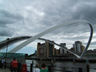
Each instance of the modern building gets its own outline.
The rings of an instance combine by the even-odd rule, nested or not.
[[[66,44],[67,43],[60,43],[60,47],[61,45],[60,50],[60,54],[66,54],[68,52],[64,49],[67,49]]]
[[[77,53],[82,53],[85,47],[83,46],[81,41],[75,41],[75,44],[73,44],[74,52]]]

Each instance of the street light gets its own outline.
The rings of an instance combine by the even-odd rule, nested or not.
[[[6,66],[7,62],[7,56],[8,48],[9,38],[6,39],[7,41],[6,53],[5,64],[5,69],[7,65]]]
[[[7,40],[7,44],[6,51],[6,58],[7,58],[8,46],[9,41],[8,43],[9,39],[10,38],[5,39]]]

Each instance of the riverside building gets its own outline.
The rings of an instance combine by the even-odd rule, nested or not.
[[[37,56],[49,57],[54,55],[55,53],[54,44],[52,44],[48,41],[45,41],[47,42],[40,44],[42,43],[38,43],[37,46]]]

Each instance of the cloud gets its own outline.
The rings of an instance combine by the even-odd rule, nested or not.
[[[2,1],[0,4],[0,36],[16,36],[31,35],[33,36],[53,26],[60,24],[64,24],[67,25],[63,27],[54,31],[51,33],[44,36],[43,37],[45,38],[52,39],[59,43],[62,42],[66,42],[70,44],[71,42],[71,44],[76,40],[84,40],[84,43],[86,43],[88,39],[87,39],[89,35],[88,34],[90,30],[88,29],[90,29],[87,24],[80,24],[80,23],[68,25],[65,24],[65,21],[68,21],[78,19],[82,19],[87,20],[92,23],[92,24],[94,28],[94,33],[96,33],[96,13],[96,0],[59,0],[50,0],[52,1],[46,0],[15,0],[17,1],[10,0]],[[94,40],[95,36],[94,35],[93,41],[95,42]]]
[[[13,33],[6,30],[7,29],[3,30],[4,29],[1,30],[0,28],[0,36],[9,36],[10,37]]]
[[[5,10],[0,10],[0,36],[9,36],[13,35],[14,32],[11,31],[13,30],[8,27],[10,24],[13,24],[23,19],[23,17],[19,15],[12,14],[12,13]]]
[[[77,11],[74,12],[74,17],[79,18],[83,18],[87,19],[88,18],[92,18],[96,17],[95,13],[96,13],[95,7],[96,9],[96,7],[93,3],[92,5],[88,4],[84,3],[86,4],[82,4],[82,6],[80,5],[81,6],[77,6]]]
[[[4,24],[2,25],[7,24],[11,24],[17,21],[22,19],[23,18],[19,15],[12,14],[12,13],[5,10],[0,10],[0,24]]]

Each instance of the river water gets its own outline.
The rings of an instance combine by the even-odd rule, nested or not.
[[[28,60],[26,60],[27,68],[28,72],[30,72],[30,65],[33,61],[34,65],[33,63],[33,69],[35,67],[36,63],[36,61]],[[96,65],[95,64],[91,64],[90,67],[90,72],[96,72],[96,68],[95,70]],[[58,65],[57,68],[58,70]],[[60,64],[59,65],[60,67]],[[61,66],[62,66],[62,65],[61,64]],[[57,71],[56,70],[56,72],[57,72]]]
[[[90,69],[90,72],[96,72],[96,69]]]

